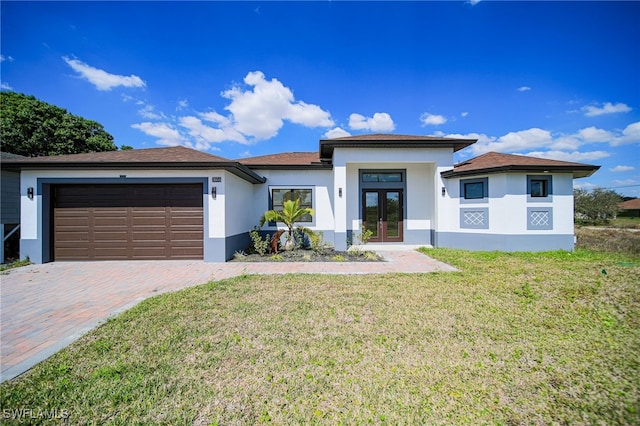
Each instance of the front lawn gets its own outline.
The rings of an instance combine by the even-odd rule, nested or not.
[[[340,276],[319,275],[243,276],[149,299],[107,323],[21,377],[0,386],[3,419],[10,423],[20,408],[68,414],[70,424],[260,424],[504,424],[640,424],[640,258],[583,251],[533,254],[479,253],[439,249],[426,252],[463,270],[459,273]],[[21,416],[25,423],[43,420]]]

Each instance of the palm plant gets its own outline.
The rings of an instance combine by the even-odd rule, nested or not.
[[[313,215],[315,211],[311,208],[300,208],[300,199],[288,200],[283,203],[283,210],[271,210],[265,211],[260,220],[260,227],[262,227],[265,222],[277,222],[284,223],[288,230],[288,240],[285,245],[285,250],[290,250],[295,246],[294,237],[294,224],[299,221],[306,215]]]

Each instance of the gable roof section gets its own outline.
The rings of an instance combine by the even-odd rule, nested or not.
[[[402,135],[392,134],[371,134],[367,135],[362,135],[320,140],[320,157],[324,160],[328,160],[332,159],[334,148],[346,148],[453,148],[453,152],[457,151],[471,145],[477,141],[477,139],[469,139],[447,138],[428,136]]]
[[[8,169],[45,169],[68,168],[107,168],[130,169],[174,169],[191,168],[224,169],[245,180],[252,183],[264,183],[265,179],[238,162],[192,149],[180,146],[172,147],[125,150],[52,156],[34,157],[27,157],[2,161],[2,167]]]
[[[292,152],[286,153],[274,154],[245,158],[236,161],[252,169],[307,169],[323,168],[330,169],[332,165],[328,162],[321,162],[318,152]]]
[[[520,155],[506,154],[494,152],[490,152],[460,163],[454,165],[454,169],[442,172],[441,176],[446,178],[505,172],[531,172],[535,173],[548,172],[563,172],[572,173],[574,178],[586,177],[590,176],[601,167],[580,163],[568,162]]]
[[[640,198],[637,198],[629,200],[620,203],[619,207],[624,210],[640,210]]]

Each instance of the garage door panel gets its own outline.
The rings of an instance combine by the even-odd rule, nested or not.
[[[203,193],[201,184],[139,185],[119,185],[63,185],[55,187],[54,215],[54,252],[56,260],[159,259],[179,258],[184,259],[203,259]]]

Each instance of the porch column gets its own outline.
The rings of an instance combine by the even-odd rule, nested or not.
[[[348,195],[347,187],[346,186],[347,180],[346,165],[334,165],[334,187],[335,213],[334,248],[339,251],[345,251],[347,248],[347,204],[346,200]],[[355,194],[351,194],[348,196],[352,196]]]

